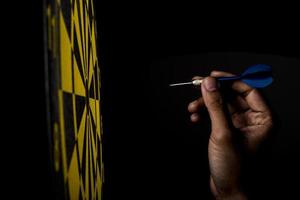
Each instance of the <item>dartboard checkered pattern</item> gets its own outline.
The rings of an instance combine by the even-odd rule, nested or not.
[[[46,9],[47,15],[48,63],[49,93],[49,104],[51,131],[50,130],[51,150],[56,186],[61,188],[56,188],[59,198],[70,199],[101,199],[102,193],[102,187],[104,180],[104,171],[102,159],[102,125],[100,105],[100,72],[99,61],[97,55],[97,32],[94,8],[94,2],[91,0],[48,0]]]

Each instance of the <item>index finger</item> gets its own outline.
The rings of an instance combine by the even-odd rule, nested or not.
[[[241,81],[234,81],[231,86],[233,90],[243,97],[248,104],[251,109],[258,112],[264,112],[269,110],[269,109],[265,101],[257,89],[255,89],[249,86],[243,82]],[[212,71],[211,74],[211,76],[218,78],[219,77],[227,77],[234,76],[234,74],[222,71]]]

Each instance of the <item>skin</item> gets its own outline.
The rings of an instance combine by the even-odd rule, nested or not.
[[[202,96],[188,105],[188,110],[191,114],[191,121],[198,124],[204,116],[202,113],[207,112],[211,122],[211,132],[208,147],[208,153],[210,173],[210,185],[211,191],[216,199],[242,200],[247,198],[242,189],[241,184],[241,172],[243,168],[241,160],[248,154],[255,154],[261,144],[269,135],[273,126],[272,113],[259,92],[240,81],[233,82],[229,87],[229,92],[232,98],[224,100],[224,95],[220,90],[216,77],[229,76],[233,76],[233,74],[219,71],[212,71],[209,77],[206,77],[201,85],[201,90]],[[194,79],[198,79],[202,77],[194,77]]]

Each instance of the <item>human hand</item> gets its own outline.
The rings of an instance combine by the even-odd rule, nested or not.
[[[230,76],[233,75],[225,72],[213,71],[210,77],[205,78],[201,87],[202,97],[190,103],[188,109],[191,114],[191,121],[195,122],[199,122],[203,116],[199,114],[203,109],[207,109],[211,122],[211,133],[209,141],[208,150],[209,163],[211,176],[210,182],[211,190],[214,196],[219,199],[244,199],[246,198],[241,189],[241,160],[243,151],[254,154],[263,140],[268,136],[273,125],[271,112],[264,100],[257,90],[250,87],[240,81],[233,82],[228,95],[232,97],[228,99],[223,98],[217,82],[213,77]]]

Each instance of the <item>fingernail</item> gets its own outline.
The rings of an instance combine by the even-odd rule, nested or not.
[[[217,90],[218,86],[217,82],[215,78],[214,78],[209,77],[204,80],[204,85],[206,90],[212,92],[216,90]]]

